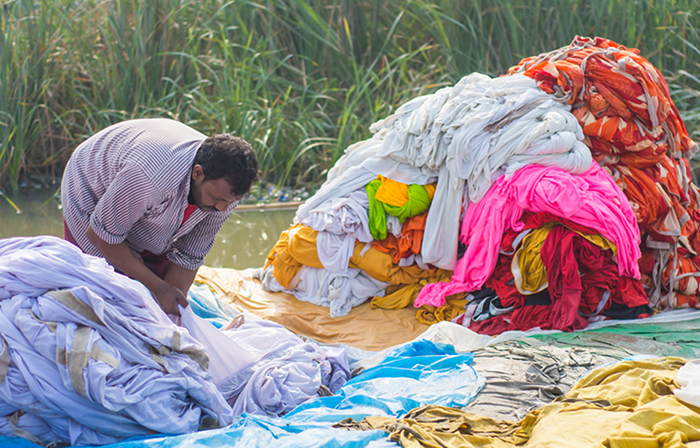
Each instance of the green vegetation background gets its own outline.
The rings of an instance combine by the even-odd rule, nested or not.
[[[81,140],[114,122],[137,117],[172,117],[208,134],[225,131],[242,136],[255,146],[266,180],[280,185],[317,186],[350,143],[369,138],[369,124],[390,114],[400,103],[451,84],[475,70],[496,77],[525,57],[568,45],[575,35],[607,37],[626,46],[638,48],[665,75],[692,138],[700,140],[700,0],[669,0],[450,0],[425,1],[329,0],[192,1],[188,0],[0,0],[0,187],[15,190],[20,180],[39,174],[59,177],[70,153]]]

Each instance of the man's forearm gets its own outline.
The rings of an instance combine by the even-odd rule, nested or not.
[[[88,226],[86,234],[91,243],[95,246],[116,269],[133,279],[139,281],[151,291],[154,291],[164,282],[142,263],[140,259],[135,256],[125,241],[114,246],[107,243],[95,234],[91,226]]]
[[[188,306],[186,294],[195,277],[197,271],[188,270],[171,263],[166,274],[165,280],[159,279],[140,259],[136,257],[128,246],[126,242],[114,245],[110,245],[96,235],[90,226],[86,231],[88,239],[95,245],[115,268],[133,279],[142,283],[152,294],[163,310],[168,314],[179,315],[178,304],[184,307]]]
[[[194,281],[198,270],[190,270],[177,265],[177,264],[171,262],[165,276],[165,281],[181,290],[184,295],[186,296],[189,289]]]

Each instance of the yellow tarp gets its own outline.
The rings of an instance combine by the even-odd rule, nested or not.
[[[416,309],[412,307],[392,310],[370,309],[370,302],[354,307],[348,315],[336,318],[330,317],[328,308],[301,301],[290,294],[264,291],[260,282],[252,277],[243,275],[243,271],[228,269],[217,269],[204,266],[199,269],[195,282],[206,284],[216,293],[227,300],[235,307],[242,311],[247,311],[267,320],[279,323],[295,333],[328,343],[345,343],[364,350],[378,351],[412,340],[429,328],[416,320]]]

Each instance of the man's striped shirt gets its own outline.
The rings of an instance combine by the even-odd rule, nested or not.
[[[64,218],[70,231],[84,252],[98,256],[104,256],[87,238],[86,231],[89,224],[99,238],[111,245],[125,241],[136,255],[146,250],[154,254],[168,253],[168,259],[183,268],[194,270],[201,266],[206,255],[212,247],[216,234],[236,206],[236,201],[224,212],[205,212],[197,208],[183,224],[183,219],[190,187],[191,174],[196,153],[206,136],[177,121],[165,119],[138,119],[112,125],[85,141],[76,149],[67,165],[62,181],[62,201]]]

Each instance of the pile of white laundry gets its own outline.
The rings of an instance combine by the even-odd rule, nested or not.
[[[143,285],[117,273],[102,259],[86,255],[70,243],[54,237],[0,239],[0,417],[0,435],[21,436],[38,443],[103,444],[114,443],[129,437],[156,433],[179,434],[230,424],[237,413],[245,412],[276,416],[287,412],[301,402],[317,394],[322,385],[333,391],[343,385],[350,374],[344,352],[337,349],[327,355],[322,349],[276,329],[276,339],[254,339],[244,331],[239,334],[238,352],[227,354],[238,361],[223,376],[229,383],[217,383],[210,372],[210,367],[222,372],[221,356],[210,357],[204,344],[194,338],[187,329],[173,325]],[[226,332],[231,341],[237,337],[234,331]],[[201,321],[199,329],[206,328],[207,322]]]

